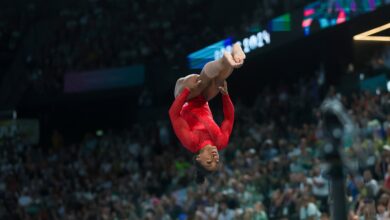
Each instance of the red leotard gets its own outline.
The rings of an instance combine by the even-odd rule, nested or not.
[[[185,88],[175,100],[169,110],[170,119],[175,133],[182,144],[191,152],[196,153],[205,146],[209,144],[217,147],[218,151],[224,149],[228,143],[229,138],[232,130],[234,119],[234,107],[228,94],[222,95],[223,105],[224,119],[220,127],[215,123],[207,101],[201,95],[186,102],[187,97],[190,93],[189,89]]]

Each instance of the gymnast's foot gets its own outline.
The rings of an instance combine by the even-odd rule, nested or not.
[[[232,56],[235,62],[240,64],[241,65],[242,65],[246,57],[246,56],[241,47],[239,43],[235,43],[233,46],[232,51]]]
[[[231,53],[226,51],[224,52],[223,59],[224,63],[225,63],[231,67],[234,68],[240,68],[243,64],[246,57],[240,45],[241,44],[235,43],[232,48],[232,52]]]

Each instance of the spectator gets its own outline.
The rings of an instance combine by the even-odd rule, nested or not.
[[[368,197],[374,199],[377,195],[379,191],[379,186],[376,180],[372,178],[372,175],[370,170],[365,170],[364,173],[364,178],[365,184],[367,188],[368,192]]]
[[[303,220],[316,220],[320,219],[321,215],[320,211],[319,210],[316,205],[312,202],[310,197],[307,195],[303,195],[302,200],[301,198],[300,213],[300,219]]]
[[[329,186],[329,182],[323,176],[321,172],[320,167],[316,167],[313,169],[312,188],[312,192],[313,194],[320,203],[320,210],[322,211],[326,210],[328,206]]]

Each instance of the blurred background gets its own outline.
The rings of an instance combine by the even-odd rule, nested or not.
[[[325,141],[319,106],[326,97],[335,97],[341,101],[360,129],[360,143],[343,141],[343,149],[360,149],[364,156],[355,159],[357,170],[345,172],[349,219],[390,219],[390,41],[390,0],[250,0],[244,1],[162,0],[57,0],[16,0],[0,2],[0,219],[104,219],[198,219],[256,219],[329,219],[329,174],[321,152]],[[173,90],[177,79],[191,73],[199,73],[204,64],[218,58],[236,42],[240,42],[247,56],[244,66],[234,72],[228,80],[229,92],[235,105],[236,119],[229,145],[222,153],[223,168],[203,185],[195,185],[191,155],[181,146],[173,132],[168,117],[168,110],[174,99]],[[223,117],[219,97],[209,102],[215,118],[219,123]]]

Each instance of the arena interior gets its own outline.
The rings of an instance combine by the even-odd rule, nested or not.
[[[14,0],[0,2],[0,219],[9,220],[245,220],[390,220],[390,0],[249,0],[245,1],[221,0],[128,0]],[[227,80],[228,92],[234,106],[234,124],[227,147],[219,152],[220,167],[199,184],[194,180],[196,171],[194,155],[186,149],[175,134],[168,112],[175,99],[174,90],[177,79],[193,73],[200,74],[207,63],[220,59],[238,42],[246,56],[242,66],[234,70]],[[209,102],[215,122],[219,125],[224,119],[224,108],[219,94]]]

